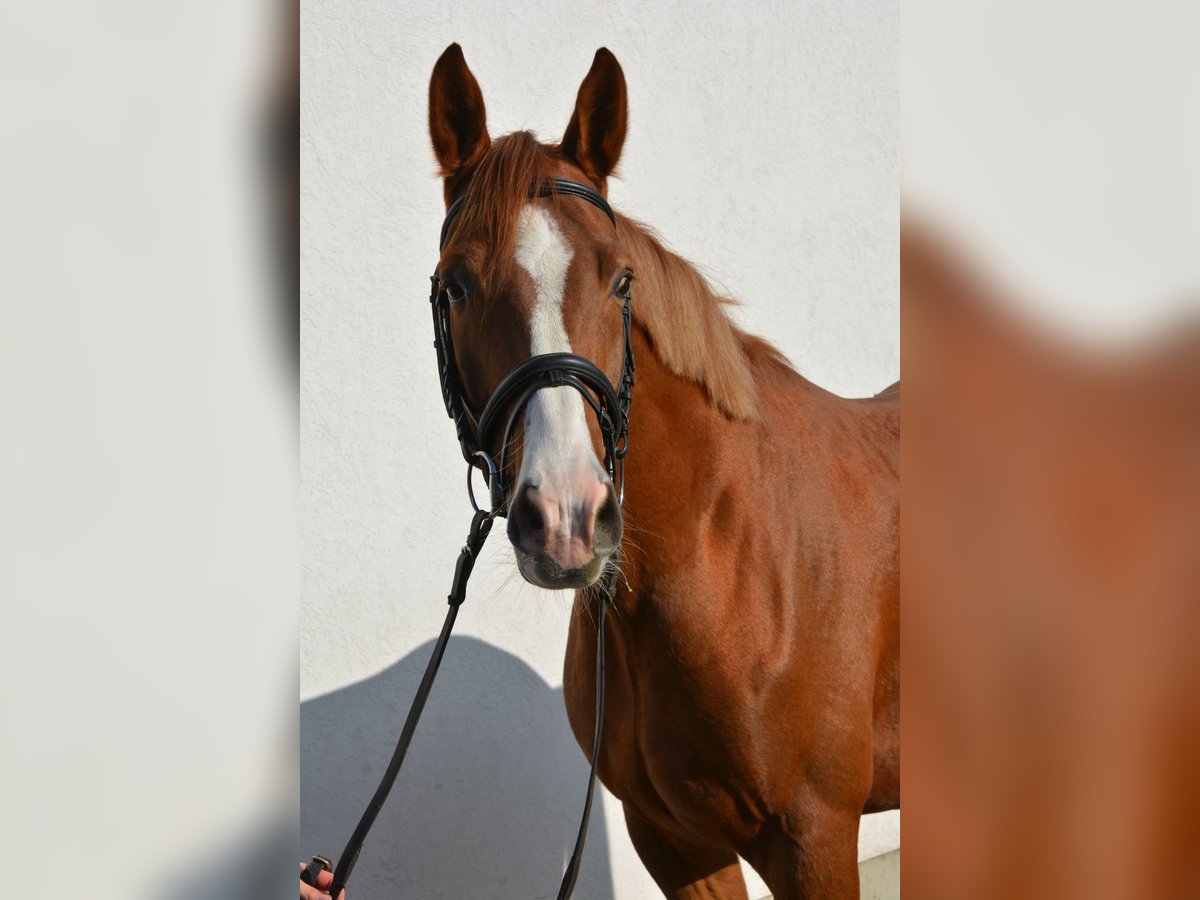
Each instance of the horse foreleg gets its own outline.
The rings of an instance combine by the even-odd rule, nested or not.
[[[625,805],[625,816],[629,835],[643,863],[666,897],[676,900],[749,900],[736,853],[730,850],[688,844],[658,828]]]
[[[804,827],[792,828],[776,822],[765,826],[752,844],[743,851],[747,859],[771,889],[773,900],[857,900],[859,893],[857,854],[858,816],[856,812],[852,814],[825,814],[818,816],[804,816]]]

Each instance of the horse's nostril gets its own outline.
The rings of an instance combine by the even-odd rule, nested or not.
[[[510,507],[508,518],[508,533],[510,541],[515,545],[529,552],[540,550],[544,546],[545,522],[542,512],[530,494],[537,489],[526,483],[520,487],[514,500]]]
[[[602,553],[608,553],[615,549],[620,542],[623,529],[623,522],[620,508],[617,501],[614,489],[611,484],[607,486],[607,492],[604,500],[597,511],[595,517],[593,544],[596,551]]]

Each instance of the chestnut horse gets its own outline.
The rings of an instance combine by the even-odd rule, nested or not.
[[[563,672],[568,719],[585,754],[590,754],[594,725],[596,581],[618,559],[621,573],[608,626],[608,701],[598,776],[623,805],[630,837],[647,869],[668,898],[746,898],[738,854],[759,872],[777,898],[858,897],[857,841],[861,814],[899,807],[898,647],[899,393],[895,387],[872,399],[843,400],[803,379],[769,343],[738,330],[701,274],[635,221],[567,196],[531,196],[530,187],[554,176],[584,182],[604,194],[626,136],[626,92],[622,70],[609,50],[598,50],[560,144],[544,146],[526,131],[490,139],[481,91],[455,43],[438,60],[431,79],[429,125],[448,204],[464,199],[437,266],[451,302],[450,328],[467,403],[480,410],[505,374],[535,353],[572,352],[593,361],[617,384],[624,355],[620,295],[633,273],[633,349],[637,364],[622,508],[598,454],[600,433],[575,389],[547,387],[532,395],[508,456],[508,533],[524,578],[537,585],[577,590]]]

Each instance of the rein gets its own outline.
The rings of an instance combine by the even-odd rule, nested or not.
[[[465,397],[452,344],[449,319],[450,300],[440,277],[432,276],[431,302],[440,385],[448,416],[453,420],[464,459],[468,462],[468,495],[475,511],[466,542],[457,560],[448,600],[449,609],[385,773],[345,847],[334,872],[331,895],[336,900],[349,879],[366,838],[399,773],[442,660],[459,608],[465,599],[467,582],[496,518],[505,516],[504,503],[509,486],[505,481],[506,453],[517,418],[533,394],[542,388],[568,386],[578,391],[597,416],[605,451],[604,464],[621,504],[624,491],[623,463],[628,447],[628,417],[635,370],[631,340],[631,292],[627,281],[621,298],[624,354],[620,386],[615,388],[601,369],[588,359],[571,353],[536,354],[510,371],[491,395],[479,417],[472,413]],[[605,667],[605,612],[614,598],[616,565],[611,559],[600,582],[596,653],[596,700],[594,741],[583,812],[574,848],[560,884],[557,900],[570,898],[578,877],[591,812],[603,726]],[[602,210],[616,227],[616,217],[604,197],[586,184],[555,177],[531,186],[529,197],[570,196],[582,199]],[[480,468],[489,489],[491,507],[483,510],[476,501],[471,482],[471,468]],[[443,249],[465,198],[459,198],[450,206],[442,226],[439,249]],[[325,857],[315,857],[301,877],[307,884],[315,884],[318,873],[332,866]],[[486,451],[499,438],[498,461]]]

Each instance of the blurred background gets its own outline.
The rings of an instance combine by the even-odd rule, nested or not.
[[[1194,3],[947,3],[906,2],[902,23],[903,130],[902,318],[905,380],[902,543],[905,892],[923,898],[1045,897],[1172,898],[1200,896],[1200,776],[1200,655],[1200,302],[1200,70],[1195,52],[1200,10]]]
[[[152,897],[264,896],[295,877],[297,753],[297,350],[298,30],[296,9],[279,3],[223,2],[187,7],[121,0],[112,4],[5,4],[0,14],[0,537],[0,828],[5,889],[24,896]]]
[[[647,168],[614,185],[614,199],[658,226],[746,304],[746,326],[777,339],[807,375],[838,392],[866,393],[895,375],[895,288],[902,290],[904,366],[905,889],[920,897],[1186,897],[1200,895],[1199,755],[1200,451],[1196,321],[1200,284],[1200,79],[1194,51],[1200,8],[1189,2],[911,2],[806,5],[804,51],[767,52],[798,14],[785,6],[663,8],[671,29],[644,30],[640,7],[610,18],[633,45],[620,45],[598,11],[567,28],[579,43],[578,65],[546,68],[545,49],[564,38],[514,21],[522,42],[465,48],[501,129],[532,127],[553,136],[568,107],[595,45],[614,47],[637,93],[630,143]],[[328,613],[324,598],[363,598],[380,617],[412,547],[373,537],[363,585],[310,567],[302,631],[299,521],[354,539],[370,535],[372,513],[334,521],[318,491],[300,518],[298,443],[299,359],[300,11],[290,4],[216,2],[192,9],[140,2],[7,6],[0,14],[0,604],[0,830],[9,890],[28,896],[259,897],[289,886],[297,856],[341,849],[298,844],[299,689],[317,722],[337,721],[346,686],[389,696],[409,675],[409,653],[369,653],[360,673],[337,672],[353,622]],[[317,3],[305,9],[306,95],[340,107],[351,139],[362,142],[375,103],[397,102],[471,21],[471,8],[378,9],[387,27],[364,36],[357,16]],[[403,249],[429,268],[440,214],[430,158],[397,159],[397,147],[424,136],[390,131],[357,160],[394,184],[404,166],[421,188],[397,197],[429,233],[409,247],[384,222],[355,257],[351,220],[334,261],[351,274]],[[733,118],[759,113],[840,129],[847,141],[823,156],[821,127],[785,143],[763,114],[736,167],[715,168],[701,187],[670,171],[673,158],[701,164]],[[891,125],[874,134],[902,84],[903,243],[882,223],[896,172],[883,165],[877,194],[843,195],[848,166],[896,153]],[[510,648],[486,647],[467,630],[463,659],[548,709],[557,687]],[[783,252],[756,270],[728,252],[731,230],[794,214]],[[322,61],[341,51],[396,79],[358,96],[322,79]],[[369,293],[355,312],[424,308],[421,278],[405,276],[396,296]],[[350,445],[345,456],[364,490],[415,452],[366,458]],[[695,83],[702,101],[683,108],[655,95],[662,67]],[[864,57],[877,93],[853,97],[797,78],[811,66],[851,85],[864,77]],[[715,34],[722,50],[699,62],[674,33],[693,19]],[[411,351],[421,375],[405,396],[436,404],[421,322]],[[881,217],[853,245],[879,247],[866,261],[845,254],[868,196]],[[802,302],[767,321],[764,288],[793,283]],[[329,183],[320,141],[309,139],[305,170]],[[428,493],[458,498],[458,477],[435,471]],[[603,859],[624,830],[617,820],[592,838]],[[533,621],[541,601],[518,594],[506,610]],[[405,640],[417,656],[434,628],[412,623]],[[784,168],[805,193],[761,189]],[[383,418],[401,414],[397,391],[376,395]],[[839,359],[849,329],[875,336]],[[347,373],[346,389],[370,394],[370,374]],[[322,266],[332,258],[315,239],[305,253]],[[902,53],[869,42],[872,22]],[[525,734],[501,732],[504,749],[524,746]],[[382,724],[366,722],[367,743],[383,742]],[[663,140],[681,144],[652,169]],[[745,108],[725,102],[736,78]],[[353,364],[350,348],[319,350]],[[410,41],[404,16],[424,25]]]

